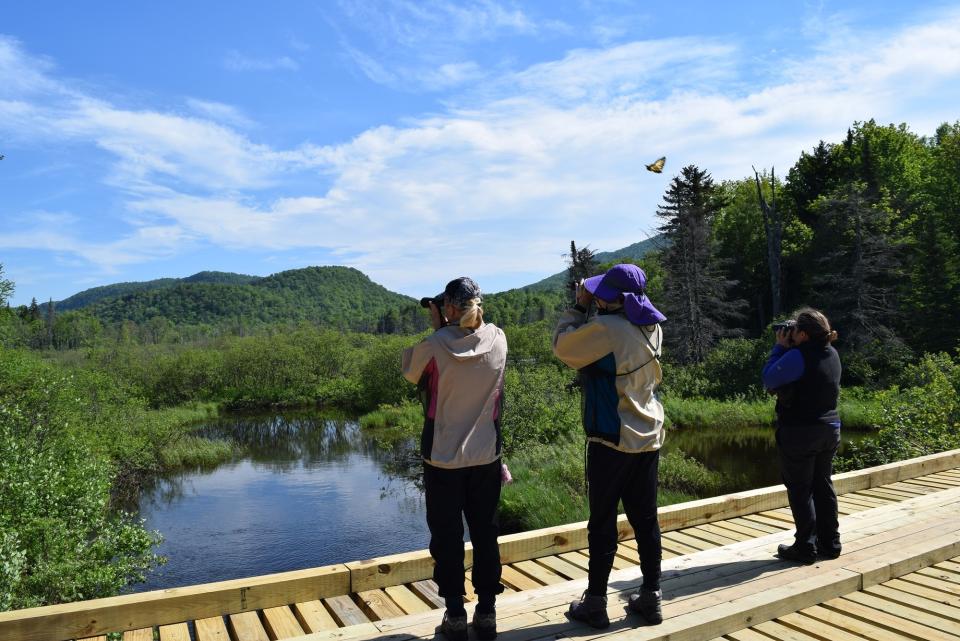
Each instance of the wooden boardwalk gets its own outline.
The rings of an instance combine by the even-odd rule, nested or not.
[[[839,494],[844,553],[839,559],[806,566],[784,563],[772,557],[778,543],[792,541],[792,523],[782,488],[768,488],[662,508],[665,616],[662,626],[644,627],[635,615],[627,616],[621,599],[639,584],[639,559],[628,524],[621,518],[621,541],[610,583],[610,630],[597,631],[566,620],[565,609],[586,588],[586,530],[583,523],[502,537],[503,581],[510,589],[497,601],[501,638],[508,641],[613,637],[644,639],[731,639],[743,641],[778,639],[960,639],[960,450],[834,477]],[[268,576],[0,614],[0,640],[51,641],[81,638],[106,639],[98,633],[122,630],[124,640],[153,641],[155,632],[161,641],[263,641],[299,637],[320,640],[402,639],[433,638],[442,605],[432,581],[429,553],[421,552]]]

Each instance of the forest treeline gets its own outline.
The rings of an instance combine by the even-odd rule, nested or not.
[[[598,254],[585,245],[558,248],[569,264],[564,277],[485,297],[485,318],[506,328],[510,348],[504,416],[505,446],[518,482],[504,491],[504,521],[515,530],[581,518],[584,512],[578,396],[571,373],[552,356],[550,338],[557,312],[570,303],[569,284],[623,260],[638,263],[648,272],[648,294],[667,316],[662,395],[671,429],[770,424],[773,403],[759,384],[758,373],[773,340],[768,325],[803,304],[823,309],[839,330],[844,373],[841,413],[844,426],[875,429],[874,436],[851,450],[841,466],[862,467],[960,446],[960,324],[960,123],[941,125],[932,137],[870,121],[853,124],[844,140],[816,145],[783,173],[762,169],[739,180],[714,182],[707,169],[690,165],[676,172],[658,208],[659,234],[633,255]],[[178,465],[218,460],[238,452],[232,443],[204,441],[191,434],[189,422],[215,409],[314,405],[367,414],[364,423],[415,433],[421,419],[412,388],[399,374],[400,353],[426,332],[425,314],[411,299],[392,293],[348,268],[307,268],[247,282],[230,275],[138,288],[122,287],[90,295],[82,307],[59,312],[54,304],[0,309],[0,463],[7,472],[0,479],[0,554],[0,610],[111,594],[158,562],[151,552],[152,537],[135,518],[117,510],[116,495],[135,490],[140,479]],[[676,452],[664,462],[660,477],[667,501],[726,492],[730,485],[699,463]],[[9,300],[14,288],[0,267],[0,301]]]

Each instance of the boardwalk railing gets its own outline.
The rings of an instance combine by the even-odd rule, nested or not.
[[[393,586],[429,578],[432,574],[432,561],[427,550],[423,550],[374,559],[283,573],[80,602],[0,613],[0,640],[59,641],[84,638],[119,630],[131,630],[240,612],[284,606],[295,603],[306,606],[319,599]],[[782,487],[769,487],[659,508],[661,529],[666,532],[788,506],[786,494]],[[960,449],[948,452],[833,476],[837,494],[847,494],[960,467]],[[499,541],[501,557],[505,564],[569,552],[587,547],[586,522],[503,536]],[[618,527],[621,541],[633,536],[625,517],[621,517]],[[465,564],[472,565],[472,551],[468,543]]]

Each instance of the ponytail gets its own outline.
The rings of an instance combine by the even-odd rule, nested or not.
[[[483,310],[481,306],[481,298],[475,297],[466,302],[462,309],[462,315],[459,321],[459,326],[466,329],[475,330],[479,328],[483,322]]]

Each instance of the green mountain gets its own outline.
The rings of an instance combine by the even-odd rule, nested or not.
[[[233,273],[212,271],[204,271],[182,279],[165,278],[142,282],[126,282],[97,287],[82,291],[61,301],[55,302],[55,310],[60,311],[66,311],[83,308],[102,300],[123,296],[139,292],[170,288],[182,283],[203,283],[246,284],[256,279],[256,277]],[[46,302],[40,307],[45,310]]]
[[[207,272],[161,284],[157,282],[126,284],[120,295],[97,298],[84,309],[108,324],[127,320],[142,323],[162,316],[175,324],[264,323],[306,321],[352,329],[371,330],[391,311],[399,317],[409,313],[416,303],[413,299],[390,291],[372,281],[360,271],[349,267],[330,266],[289,270],[262,278],[216,272]]]
[[[82,309],[109,324],[127,321],[143,323],[162,317],[177,325],[258,324],[305,321],[353,330],[397,332],[420,331],[426,327],[426,316],[412,298],[395,293],[372,281],[360,271],[349,267],[327,266],[290,270],[263,277],[207,270],[182,279],[166,278],[143,282],[119,283],[85,290],[55,304],[57,312]],[[485,296],[487,319],[500,325],[524,324],[544,319],[567,303],[563,288],[564,276],[562,272],[531,285]],[[657,237],[615,251],[597,253],[597,260],[602,263],[622,258],[639,259],[656,246]]]

